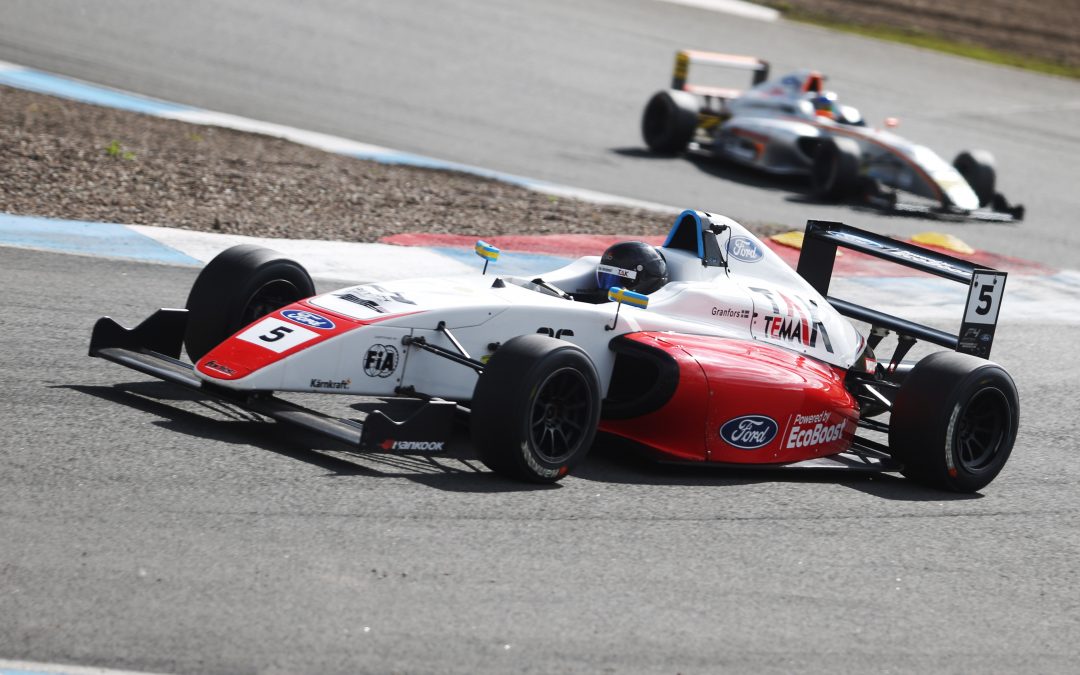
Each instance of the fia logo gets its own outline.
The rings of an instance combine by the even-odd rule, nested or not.
[[[364,358],[364,373],[370,377],[386,378],[393,374],[396,370],[398,362],[399,352],[393,345],[386,345],[376,344],[369,348]]]

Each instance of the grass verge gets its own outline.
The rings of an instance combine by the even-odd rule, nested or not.
[[[869,25],[846,22],[834,19],[829,16],[785,6],[786,3],[763,3],[780,10],[786,19],[883,40],[906,44],[991,63],[1010,66],[1047,74],[1080,79],[1080,67],[988,48],[964,42],[960,42],[922,32],[876,25]]]

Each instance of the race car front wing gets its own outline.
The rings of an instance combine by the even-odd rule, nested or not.
[[[372,410],[362,422],[326,415],[275,396],[273,392],[239,392],[205,382],[196,376],[192,365],[179,360],[187,319],[187,309],[160,309],[134,328],[128,330],[109,317],[99,318],[93,329],[89,354],[240,407],[270,418],[344,443],[356,451],[386,452],[433,451],[443,450],[449,440],[458,406],[454,402],[433,398],[424,401],[412,415],[401,421],[394,420],[380,410]]]

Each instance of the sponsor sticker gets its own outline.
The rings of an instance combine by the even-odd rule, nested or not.
[[[399,358],[399,352],[395,346],[387,344],[378,344],[370,346],[365,355],[363,365],[365,374],[370,377],[386,378],[392,375],[397,369]]]
[[[309,387],[315,389],[348,390],[351,386],[351,379],[335,380],[325,380],[314,378],[310,379]]]
[[[754,241],[748,237],[744,236],[733,236],[728,243],[728,254],[738,260],[749,263],[756,263],[763,259],[764,254],[760,246]]]
[[[732,308],[728,307],[724,308],[714,306],[711,313],[713,317],[726,318],[746,319],[750,318],[750,309],[744,309]]]
[[[845,418],[840,418],[836,423],[830,423],[833,416],[828,410],[816,414],[808,415],[796,414],[785,444],[785,448],[809,448],[837,441],[842,438],[847,423]]]
[[[600,273],[610,274],[619,277],[634,280],[637,276],[637,271],[617,267],[609,265],[599,264],[596,269]]]
[[[237,339],[254,344],[279,354],[318,337],[317,333],[311,330],[275,317],[268,317],[253,325],[238,335]]]
[[[769,444],[776,436],[778,432],[778,425],[772,418],[762,415],[745,415],[730,420],[722,425],[719,431],[720,437],[728,444],[738,449],[749,450],[760,448]]]
[[[386,306],[392,307],[398,304],[417,305],[414,301],[409,299],[397,291],[392,291],[376,284],[368,284],[353,287],[335,295],[338,298],[367,308],[377,313],[390,313]],[[396,311],[401,311],[399,307]]]
[[[444,450],[445,441],[399,441],[391,439],[387,439],[381,443],[380,447],[384,450],[439,452]]]
[[[233,375],[237,372],[232,368],[220,363],[215,360],[211,360],[206,362],[203,367],[226,375]]]
[[[331,330],[335,328],[335,323],[331,320],[318,314],[309,311],[292,309],[280,312],[285,318],[302,325],[323,330]]]
[[[819,342],[826,352],[833,353],[831,341],[825,326],[814,309],[815,303],[795,294],[789,294],[768,289],[751,287],[750,290],[766,300],[768,307],[762,306],[763,319],[759,322],[755,321],[752,329],[756,334],[772,340],[792,343],[817,350]]]

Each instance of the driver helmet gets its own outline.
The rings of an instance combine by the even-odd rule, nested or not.
[[[814,96],[811,100],[815,111],[815,115],[832,119],[837,119],[837,111],[838,107],[836,103],[837,97],[835,92],[827,91]]]
[[[651,245],[638,241],[615,243],[605,251],[597,268],[596,273],[598,289],[605,290],[618,286],[643,294],[652,293],[665,285],[669,281],[665,257]]]

